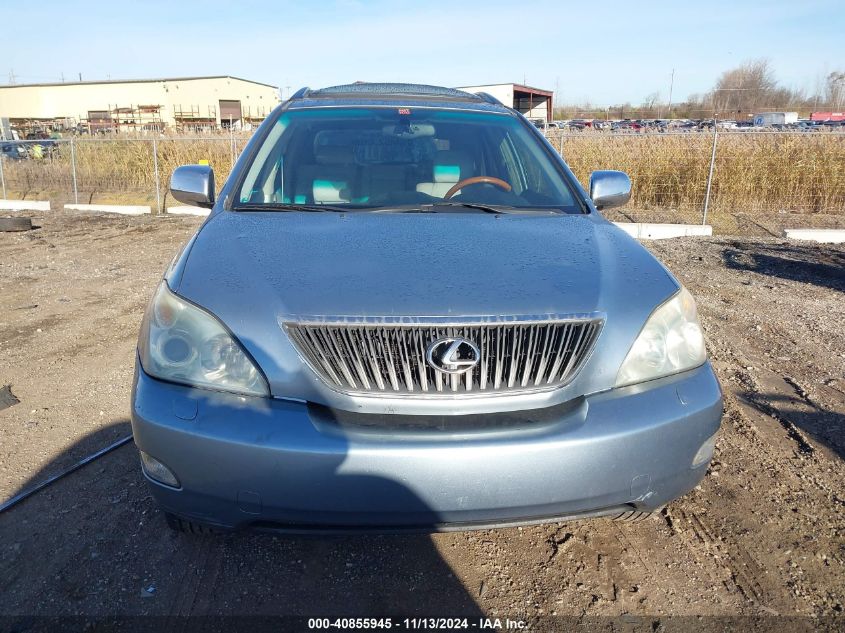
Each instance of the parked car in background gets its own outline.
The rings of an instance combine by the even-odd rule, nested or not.
[[[22,160],[28,157],[28,152],[26,146],[22,143],[14,141],[0,141],[0,157],[1,157],[11,160]]]
[[[173,198],[211,209],[210,215],[167,270],[148,307],[140,330],[131,412],[134,437],[151,490],[175,530],[250,527],[274,531],[471,529],[608,515],[627,521],[642,518],[695,487],[708,470],[722,414],[722,395],[707,355],[692,295],[642,245],[603,217],[602,211],[627,203],[632,186],[626,174],[614,171],[593,171],[588,193],[539,131],[520,114],[489,97],[443,88],[390,84],[357,84],[297,93],[274,110],[252,137],[218,196],[210,166],[178,167],[170,181]]]
[[[642,128],[642,124],[636,121],[628,120],[621,120],[623,121],[618,121],[613,124],[611,129],[618,131],[640,131]]]
[[[20,143],[25,149],[27,156],[37,160],[51,157],[58,152],[59,145],[56,139],[52,138],[49,134],[43,131],[38,131],[27,134],[25,140]]]

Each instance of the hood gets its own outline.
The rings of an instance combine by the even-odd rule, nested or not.
[[[677,283],[642,246],[598,215],[496,215],[480,213],[385,213],[223,212],[211,218],[201,229],[192,246],[180,279],[171,281],[174,291],[211,311],[233,331],[266,371],[274,396],[289,390],[303,369],[279,325],[279,321],[308,316],[494,316],[601,313],[608,317],[596,351],[610,340],[624,347],[613,374],[651,311],[678,289]]]

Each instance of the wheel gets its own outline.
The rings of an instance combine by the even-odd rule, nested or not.
[[[165,515],[168,527],[175,532],[199,535],[206,535],[219,533],[219,530],[207,525],[196,523],[179,517],[166,511]]]
[[[32,225],[31,218],[27,217],[0,217],[0,232],[7,231],[5,232],[27,231],[32,229]]]

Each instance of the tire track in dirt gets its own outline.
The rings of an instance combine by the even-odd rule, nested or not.
[[[705,560],[722,568],[727,574],[717,574],[713,581],[720,581],[728,593],[739,593],[747,601],[771,613],[776,613],[766,605],[772,599],[757,579],[765,575],[762,568],[744,546],[739,542],[726,539],[716,532],[705,517],[693,511],[679,507],[667,508],[667,513],[671,518],[671,523],[674,533],[680,536],[686,546],[696,559]]]
[[[217,585],[222,565],[221,545],[218,534],[188,538],[179,538],[179,544],[188,547],[187,557],[193,564],[186,565],[178,581],[178,590],[166,611],[174,617],[170,622],[173,631],[189,631],[190,624],[186,621],[185,616],[213,613],[209,597],[218,595]]]

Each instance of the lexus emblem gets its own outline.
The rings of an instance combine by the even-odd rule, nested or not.
[[[475,344],[465,338],[457,337],[444,337],[436,340],[429,344],[426,351],[426,359],[429,365],[439,371],[449,374],[461,374],[471,370],[480,362],[480,350]]]

